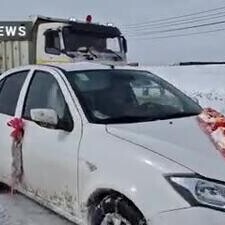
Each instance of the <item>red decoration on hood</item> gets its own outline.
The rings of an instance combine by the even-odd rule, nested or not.
[[[217,111],[211,108],[207,108],[203,110],[203,111],[198,117],[199,122],[201,127],[205,132],[207,134],[211,137],[210,138],[216,147],[221,153],[225,158],[225,116]]]
[[[24,129],[23,131],[24,125],[24,124],[21,118],[15,118],[13,119],[6,124],[14,129],[11,134],[11,138],[12,136],[16,141],[21,139],[23,135]]]

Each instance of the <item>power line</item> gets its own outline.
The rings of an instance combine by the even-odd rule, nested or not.
[[[138,40],[150,40],[150,39],[152,40],[165,39],[179,37],[191,36],[196,35],[211,33],[222,32],[220,31],[225,31],[225,28],[221,28],[221,29],[208,30],[208,31],[195,32],[183,34],[177,34],[164,36],[148,37],[139,37]],[[134,40],[138,38],[136,37],[131,39],[132,41],[132,39]]]
[[[125,28],[122,30],[127,31],[134,31],[132,32],[145,30],[151,28],[152,28],[156,29],[166,27],[176,26],[186,24],[190,24],[198,22],[206,21],[215,19],[222,18],[225,16],[225,11],[222,12],[216,13],[214,13],[214,14],[197,17],[192,18],[188,19],[176,20],[178,21],[170,22],[165,22],[158,24],[148,25],[136,27],[129,28]]]
[[[150,24],[160,22],[171,20],[175,20],[176,19],[188,17],[198,15],[205,14],[209,12],[218,11],[224,9],[225,9],[225,6],[221,7],[219,7],[207,10],[195,12],[195,13],[186,14],[178,16],[169,17],[160,19],[152,20],[144,22],[135,23],[131,24],[124,24],[124,27],[133,27],[133,26],[135,27],[141,25],[148,24],[146,25]]]
[[[208,23],[201,24],[197,25],[182,27],[177,28],[169,29],[154,31],[148,31],[140,33],[139,36],[147,36],[153,34],[165,33],[177,31],[187,30],[189,29],[200,28],[204,27],[213,26],[221,24],[225,24],[225,20],[221,20],[223,21],[220,21]]]

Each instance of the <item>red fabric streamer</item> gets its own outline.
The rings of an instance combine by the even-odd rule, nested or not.
[[[6,124],[14,129],[11,134],[11,137],[13,137],[15,141],[19,141],[22,137],[23,136],[23,132],[24,124],[21,118],[15,118],[13,119]]]
[[[15,118],[13,119],[7,123],[8,126],[13,128],[13,130],[10,135],[13,139],[11,150],[12,158],[12,162],[11,169],[12,167],[11,176],[11,194],[15,193],[14,192],[15,187],[20,183],[21,183],[23,175],[23,169],[22,150],[22,141],[24,133],[24,124],[21,118]]]
[[[205,108],[202,113],[198,116],[198,120],[200,124],[200,126],[207,135],[209,135],[210,138],[213,143],[219,152],[225,157],[225,116],[215,110],[211,108]]]

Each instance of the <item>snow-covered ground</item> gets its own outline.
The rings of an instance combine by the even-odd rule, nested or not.
[[[54,225],[75,225],[62,218],[50,211],[42,207],[34,202],[19,194],[15,194],[14,196],[11,196],[9,191],[3,193],[1,189],[0,190],[0,225]]]
[[[183,91],[190,96],[198,99],[200,103],[203,107],[212,107],[216,109],[225,114],[225,65],[208,65],[204,66],[172,66],[150,67],[141,67],[152,72],[158,75],[171,83]]]

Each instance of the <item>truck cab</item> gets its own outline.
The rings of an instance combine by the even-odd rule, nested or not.
[[[122,64],[126,63],[127,59],[126,55],[127,51],[127,43],[125,39],[118,28],[110,25],[101,25],[96,23],[92,23],[90,14],[85,22],[72,19],[58,19],[46,17],[37,17],[33,22],[30,38],[29,40],[20,40],[10,39],[0,42],[0,72],[3,72],[14,67],[23,65],[32,64],[69,63],[86,60],[91,61],[97,61],[110,64]]]

